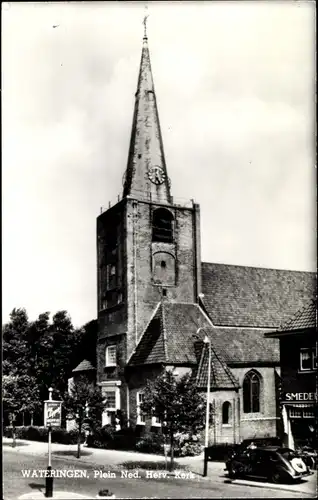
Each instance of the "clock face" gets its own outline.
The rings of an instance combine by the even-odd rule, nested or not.
[[[152,182],[155,184],[161,184],[164,182],[166,175],[165,177],[165,173],[162,167],[158,166],[153,166],[149,168],[148,172],[148,176],[151,182]]]

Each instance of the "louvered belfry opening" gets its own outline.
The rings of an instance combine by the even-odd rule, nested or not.
[[[161,242],[172,243],[173,241],[173,216],[169,210],[163,209],[158,209],[153,212],[152,229],[152,240],[157,242]]]

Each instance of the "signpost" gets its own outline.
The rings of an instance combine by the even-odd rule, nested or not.
[[[48,464],[46,480],[46,489],[45,496],[51,498],[53,495],[53,478],[51,472],[52,468],[51,463],[51,435],[52,427],[61,427],[62,401],[53,401],[52,396],[53,389],[49,387],[49,400],[44,401],[44,426],[48,428]]]

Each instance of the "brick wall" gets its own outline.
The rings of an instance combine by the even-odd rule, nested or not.
[[[259,373],[261,377],[261,388],[260,413],[244,413],[243,402],[243,389],[239,389],[240,399],[240,440],[256,437],[264,437],[268,436],[273,437],[277,435],[277,424],[279,417],[277,413],[275,379],[275,367],[255,367],[255,371]],[[251,367],[231,367],[232,371],[239,381],[242,387],[245,375],[251,370]]]
[[[154,281],[153,271],[154,261],[153,255],[159,251],[169,252],[175,259],[175,286],[171,286],[172,276],[169,274],[169,282],[166,287],[166,299],[170,300],[191,303],[196,301],[196,279],[195,275],[197,254],[195,250],[195,229],[199,219],[198,212],[192,208],[183,208],[171,207],[170,211],[174,218],[174,243],[152,243],[152,213],[158,206],[143,202],[137,202],[133,200],[127,200],[127,229],[126,233],[127,243],[127,292],[128,314],[127,337],[127,358],[129,357],[146,326],[156,306],[161,299],[161,290]]]
[[[222,443],[235,444],[239,442],[240,437],[239,406],[238,402],[239,396],[235,390],[221,390],[219,391],[214,391],[210,393],[210,411],[213,412],[213,423],[210,423],[209,428],[209,446]],[[226,402],[230,403],[229,414],[229,419],[227,424],[223,423],[222,416],[223,418],[223,404]],[[201,437],[203,444],[205,441],[205,428],[201,433]],[[204,397],[206,400],[206,393],[204,393]]]
[[[129,404],[130,424],[132,427],[136,427],[137,407],[137,392],[142,390],[146,384],[148,380],[153,380],[159,376],[163,372],[164,368],[162,366],[156,365],[157,366],[152,366],[140,368],[130,369],[129,378]],[[146,427],[150,428],[152,422],[148,419],[146,422]]]

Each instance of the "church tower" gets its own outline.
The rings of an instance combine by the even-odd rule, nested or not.
[[[149,52],[147,35],[145,26],[138,82],[137,87],[130,143],[122,197],[119,202],[97,217],[97,266],[98,288],[98,321],[99,329],[97,351],[97,382],[114,402],[114,408],[124,410],[127,399],[127,387],[125,379],[125,368],[146,327],[150,321],[160,301],[191,303],[197,302],[201,284],[200,233],[200,207],[192,201],[179,203],[173,197],[165,158]]]

